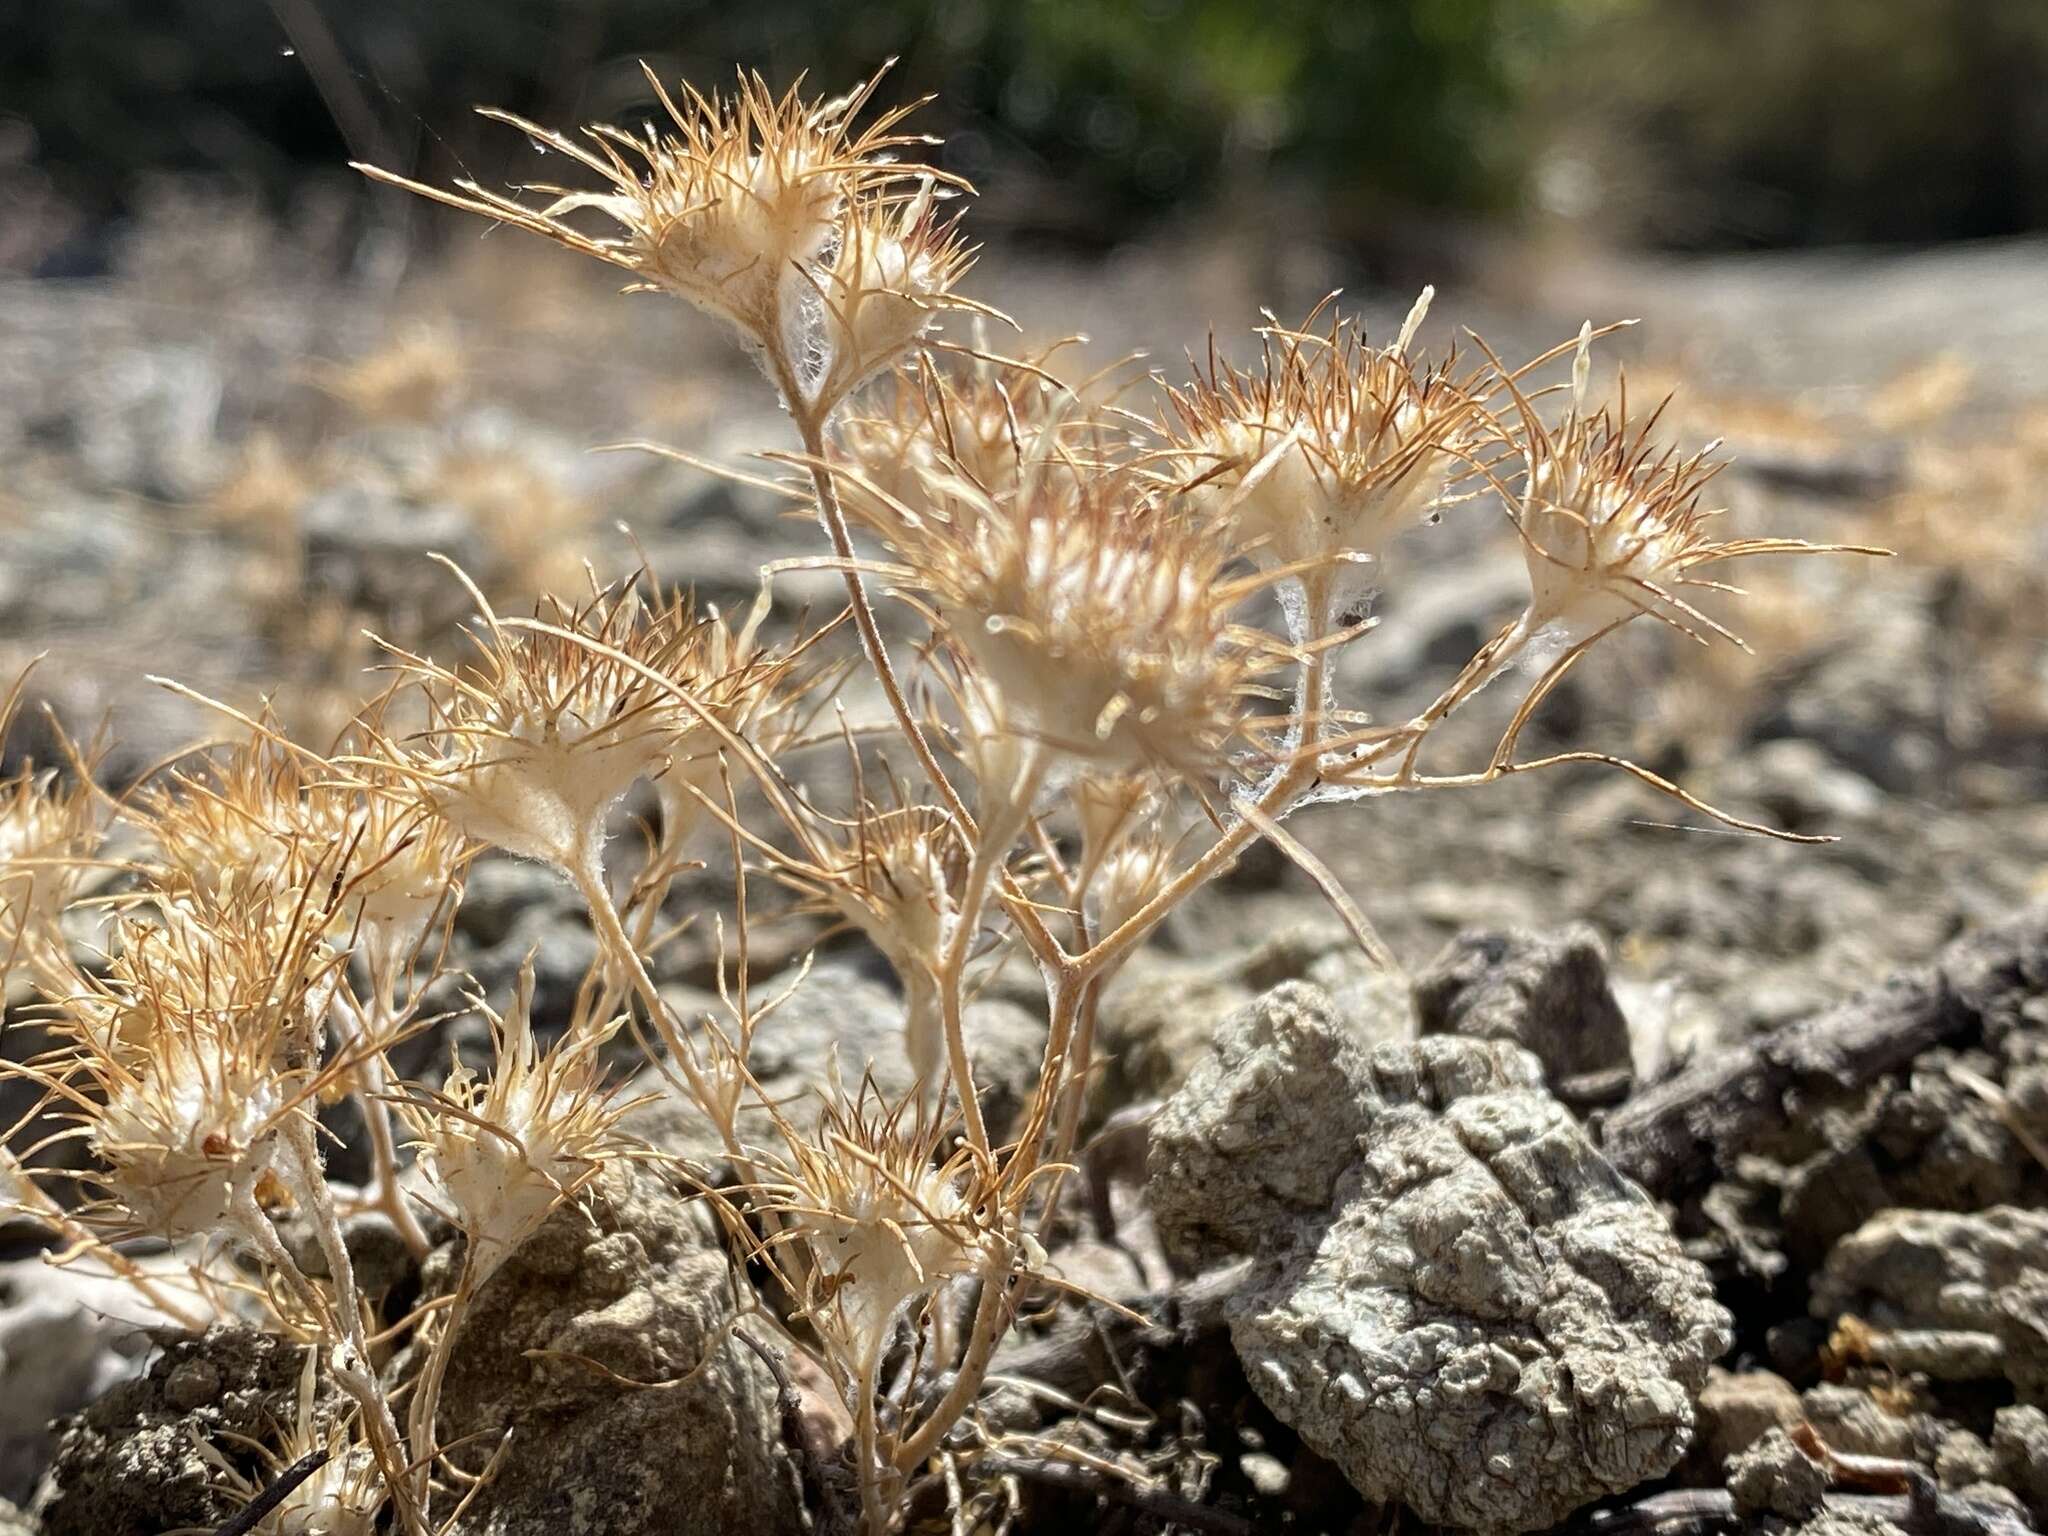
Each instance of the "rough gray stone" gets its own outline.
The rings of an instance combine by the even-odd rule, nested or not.
[[[1813,1288],[1809,1309],[1814,1317],[1829,1321],[1850,1313],[1881,1330],[1942,1330],[1995,1336],[2000,1341],[2003,1372],[2024,1397],[2035,1397],[2048,1390],[2048,1212],[2002,1206],[1975,1213],[1893,1210],[1880,1213],[1834,1246]]]
[[[1422,1035],[1448,1034],[1515,1042],[1537,1055],[1553,1088],[1610,1074],[1627,1075],[1632,1064],[1628,1024],[1609,984],[1604,946],[1591,926],[1576,924],[1559,932],[1468,930],[1459,934],[1414,983],[1415,1008]]]
[[[1728,1346],[1728,1322],[1701,1267],[1685,1258],[1658,1209],[1611,1167],[1543,1088],[1536,1059],[1510,1044],[1446,1037],[1376,1047],[1314,987],[1289,983],[1239,1011],[1154,1124],[1149,1192],[1168,1249],[1190,1267],[1232,1252],[1255,1258],[1227,1311],[1233,1341],[1262,1400],[1371,1499],[1406,1502],[1427,1521],[1501,1532],[1541,1529],[1585,1502],[1666,1472],[1686,1450],[1708,1364]]]
[[[1897,1460],[1930,1460],[1934,1426],[1925,1414],[1892,1412],[1880,1404],[1863,1388],[1824,1383],[1804,1391],[1801,1400],[1804,1417],[1824,1443],[1839,1453]]]
[[[1995,1417],[1991,1448],[1996,1477],[2001,1484],[2018,1494],[2037,1520],[2048,1520],[2048,1413],[2037,1407],[2023,1405],[1999,1409]]]
[[[1993,1481],[1997,1470],[1992,1450],[1981,1437],[1965,1429],[1950,1430],[1943,1436],[1936,1450],[1935,1469],[1942,1487],[1951,1490],[1968,1488]]]
[[[1785,1429],[1773,1428],[1729,1465],[1727,1484],[1738,1514],[1745,1516],[1774,1515],[1791,1520],[1805,1520],[1820,1511],[1829,1483],[1827,1469],[1799,1447]]]
[[[1264,991],[1290,980],[1310,981],[1329,992],[1350,1018],[1360,1021],[1375,1038],[1399,1039],[1411,1032],[1410,1002],[1399,979],[1377,970],[1342,926],[1320,919],[1283,926],[1250,949],[1215,960],[1141,949],[1104,989],[1098,1013],[1096,1057],[1104,1066],[1096,1099],[1099,1112],[1171,1094],[1206,1051],[1224,1019]]]
[[[454,1528],[451,1536],[696,1536],[742,1530],[767,1536],[805,1529],[796,1472],[782,1444],[776,1384],[758,1358],[725,1327],[733,1306],[729,1261],[706,1208],[672,1193],[652,1174],[611,1170],[584,1200],[563,1207],[484,1285],[463,1324],[443,1393],[439,1432],[443,1442],[515,1429],[518,1447]]]
[[[1712,1370],[1697,1403],[1698,1435],[1691,1460],[1705,1481],[1715,1481],[1731,1459],[1743,1452],[1772,1429],[1789,1429],[1800,1423],[1803,1416],[1798,1392],[1782,1377],[1769,1371],[1726,1372],[1717,1368]]]
[[[152,1536],[181,1527],[213,1528],[234,1514],[236,1506],[199,1452],[207,1444],[255,1472],[257,1464],[237,1451],[244,1442],[267,1443],[295,1411],[304,1359],[303,1347],[291,1341],[239,1326],[217,1325],[200,1336],[160,1334],[163,1350],[144,1376],[119,1384],[64,1424],[56,1455],[30,1508],[46,1536]]]

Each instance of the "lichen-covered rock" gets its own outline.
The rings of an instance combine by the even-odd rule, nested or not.
[[[1535,1053],[1553,1087],[1615,1074],[1625,1086],[1632,1059],[1628,1024],[1609,985],[1605,949],[1593,928],[1579,923],[1558,932],[1466,930],[1413,983],[1416,1012],[1422,1035],[1451,1034],[1516,1043]]]
[[[515,1430],[516,1448],[453,1529],[452,1536],[705,1536],[739,1530],[769,1536],[805,1530],[798,1476],[783,1445],[776,1384],[761,1361],[727,1327],[734,1304],[728,1261],[704,1205],[675,1196],[653,1175],[614,1169],[584,1199],[563,1208],[485,1283],[463,1324],[444,1389],[439,1428],[443,1442]]]
[[[304,1347],[290,1340],[237,1326],[217,1325],[200,1336],[160,1334],[163,1349],[144,1375],[116,1386],[66,1423],[52,1464],[31,1507],[46,1536],[151,1536],[182,1527],[214,1528],[234,1513],[239,1503],[223,1490],[222,1480],[200,1453],[207,1446],[238,1460],[243,1446],[271,1442],[277,1425],[292,1422],[305,1360]]]
[[[1728,1488],[1740,1516],[1774,1515],[1791,1520],[1805,1520],[1820,1511],[1829,1483],[1827,1469],[1802,1449],[1783,1428],[1773,1428],[1731,1462],[1728,1471]]]
[[[1154,1125],[1148,1191],[1169,1250],[1192,1266],[1232,1253],[1255,1257],[1227,1316],[1254,1390],[1368,1498],[1406,1502],[1428,1521],[1499,1532],[1540,1529],[1584,1503],[1667,1472],[1686,1450],[1708,1364],[1728,1346],[1728,1324],[1703,1269],[1685,1257],[1655,1205],[1611,1167],[1543,1087],[1536,1059],[1512,1045],[1450,1037],[1374,1047],[1316,988],[1290,983],[1235,1014]]]

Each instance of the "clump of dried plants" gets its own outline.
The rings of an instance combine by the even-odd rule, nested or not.
[[[1656,415],[1588,400],[1593,329],[1524,365],[1427,358],[1415,345],[1430,295],[1384,345],[1328,302],[1298,326],[1266,324],[1248,368],[1212,357],[1156,410],[1061,381],[1057,354],[1002,356],[998,313],[960,292],[974,260],[953,212],[968,187],[921,162],[903,110],[873,110],[876,82],[820,103],[743,78],[730,97],[669,90],[650,75],[663,115],[647,129],[558,133],[496,113],[586,180],[516,195],[367,174],[590,255],[726,324],[786,409],[796,440],[772,453],[776,487],[815,512],[846,620],[784,637],[638,577],[534,596],[530,617],[507,616],[474,585],[473,655],[446,660],[388,647],[393,684],[324,746],[294,742],[269,718],[232,716],[234,738],[114,801],[91,787],[89,761],[19,772],[0,796],[0,924],[11,1002],[57,1042],[10,1072],[42,1090],[16,1203],[67,1241],[65,1258],[130,1274],[174,1318],[251,1317],[316,1344],[319,1369],[353,1405],[327,1470],[272,1519],[277,1530],[437,1532],[473,1497],[490,1449],[444,1444],[435,1408],[469,1305],[510,1253],[614,1160],[655,1156],[625,1135],[603,1048],[630,1029],[723,1148],[731,1180],[708,1192],[765,1289],[760,1312],[842,1397],[861,1520],[883,1536],[946,1453],[967,1455],[995,1349],[1040,1281],[1043,1231],[1077,1142],[1100,990],[1166,915],[1265,838],[1304,868],[1376,954],[1370,922],[1285,822],[1310,803],[1466,789],[1565,762],[1605,762],[1742,828],[1636,764],[1593,750],[1517,755],[1526,722],[1590,646],[1641,617],[1705,643],[1740,643],[1690,600],[1737,560],[1822,550],[1790,539],[1720,538],[1704,498],[1717,461],[1663,445]],[[869,942],[901,982],[909,1095],[834,1083],[815,1114],[770,1100],[749,1070],[749,1043],[777,1001],[748,988],[748,872],[766,875]],[[555,869],[585,902],[602,956],[560,1038],[536,1039],[530,991],[484,1000],[495,1062],[414,1081],[394,1072],[393,1047],[428,1026],[469,861],[489,848]],[[1387,719],[1337,686],[1391,544],[1452,508],[1508,523],[1527,556],[1527,607],[1412,718]],[[1043,976],[1047,1046],[1027,1103],[1009,1124],[984,1112],[967,1004],[994,964],[1021,951]],[[680,873],[706,843],[731,856],[721,1012],[685,1018],[649,973]],[[380,1332],[353,1277],[342,1220],[381,1210],[419,1255],[438,1225],[463,1239],[454,1291]],[[1431,762],[1439,728],[1491,683],[1524,691],[1493,751],[1475,764]],[[316,1110],[345,1095],[359,1101],[374,1173],[362,1189],[331,1180]],[[426,366],[342,381],[366,411],[409,411],[450,385],[425,339]],[[850,751],[856,795],[831,806],[800,782],[800,758]],[[820,724],[857,648],[878,718]],[[874,605],[878,583],[901,595],[923,634],[893,645]],[[636,785],[659,807],[643,843],[612,835]],[[183,1279],[135,1265],[130,1239],[175,1243]],[[278,1232],[285,1214],[309,1227],[324,1263],[308,1267]],[[245,516],[261,519],[278,466],[252,465]],[[306,1420],[269,1452],[281,1466],[316,1436]],[[48,1155],[70,1141],[86,1146],[80,1171]]]

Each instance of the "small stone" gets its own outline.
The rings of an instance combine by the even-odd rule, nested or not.
[[[1239,1457],[1239,1470],[1258,1493],[1266,1498],[1279,1499],[1286,1495],[1290,1481],[1290,1472],[1286,1465],[1273,1455],[1263,1452],[1252,1452]]]
[[[1804,1419],[1797,1391],[1782,1377],[1768,1371],[1731,1372],[1713,1369],[1698,1402],[1699,1430],[1695,1457],[1704,1473],[1717,1476],[1732,1458],[1744,1452],[1771,1429],[1792,1429]]]
[[[1941,1485],[1946,1489],[1957,1490],[1992,1481],[1995,1476],[1996,1466],[1991,1448],[1981,1437],[1964,1429],[1953,1429],[1943,1437],[1936,1451],[1935,1470]]]
[[[1773,1428],[1728,1466],[1728,1488],[1739,1516],[1774,1515],[1791,1520],[1805,1520],[1820,1512],[1829,1483],[1827,1469],[1801,1449],[1784,1429]]]
[[[1997,1480],[2020,1496],[2037,1520],[2048,1520],[2048,1414],[2034,1406],[2015,1406],[1999,1409],[1995,1417],[1991,1448]]]
[[[181,1362],[164,1378],[163,1393],[165,1404],[177,1412],[191,1412],[214,1402],[219,1395],[222,1384],[219,1371],[207,1360],[194,1358]]]
[[[1289,982],[1237,1011],[1153,1123],[1148,1194],[1166,1250],[1191,1271],[1237,1255],[1251,1258],[1223,1307],[1233,1344],[1260,1399],[1371,1501],[1405,1503],[1426,1521],[1497,1533],[1543,1529],[1584,1503],[1669,1472],[1687,1449],[1708,1364],[1728,1346],[1728,1320],[1703,1269],[1685,1256],[1659,1209],[1605,1160],[1571,1116],[1544,1090],[1536,1058],[1511,1043],[1452,1037],[1379,1045],[1315,986]]]
[[[1421,1033],[1511,1041],[1533,1052],[1543,1064],[1546,1081],[1553,1087],[1620,1074],[1625,1085],[1632,1059],[1628,1025],[1608,981],[1606,952],[1595,930],[1579,923],[1556,933],[1470,930],[1460,933],[1414,983],[1414,1002]]]
[[[1903,1416],[1887,1411],[1864,1390],[1849,1386],[1825,1384],[1808,1389],[1800,1398],[1804,1417],[1828,1448],[1844,1454],[1894,1459],[1923,1460],[1924,1442],[1932,1438],[1926,1415]]]

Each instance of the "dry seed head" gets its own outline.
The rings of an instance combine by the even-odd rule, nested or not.
[[[126,1062],[140,1060],[160,1034],[200,1031],[246,1040],[265,1034],[277,1048],[317,1034],[333,995],[340,959],[322,940],[325,914],[314,909],[299,891],[242,887],[217,900],[192,891],[158,895],[146,915],[125,917],[115,928],[115,947],[101,973],[65,1003],[55,1027],[96,1052]]]
[[[811,1258],[802,1296],[804,1314],[846,1359],[861,1365],[879,1359],[904,1308],[931,1295],[950,1278],[974,1272],[1004,1209],[991,1175],[964,1148],[942,1162],[934,1162],[943,1134],[908,1100],[885,1107],[866,1083],[856,1100],[828,1099],[815,1134],[807,1138],[780,1121],[787,1154],[764,1159],[764,1208],[780,1213],[786,1230],[802,1240]]]
[[[399,1106],[414,1135],[420,1164],[448,1215],[469,1237],[479,1282],[533,1234],[562,1201],[573,1196],[609,1160],[623,1155],[631,1145],[616,1129],[627,1106],[614,1103],[614,1091],[604,1084],[599,1052],[622,1020],[600,1028],[574,1028],[546,1052],[535,1043],[531,1024],[532,974],[530,964],[523,972],[511,1007],[501,1015],[478,1000],[492,1027],[496,1063],[487,1083],[457,1061],[438,1092]]]
[[[715,609],[700,612],[690,594],[678,591],[654,608],[645,622],[647,637],[639,649],[647,663],[685,689],[703,708],[703,714],[670,702],[666,765],[653,782],[662,811],[664,842],[673,850],[704,820],[701,794],[712,794],[721,774],[722,746],[727,736],[743,739],[771,760],[798,728],[805,697],[824,679],[802,659],[812,640],[800,635],[784,645],[763,646],[758,633],[770,610],[766,592],[737,625]]]
[[[156,922],[126,921],[121,949],[89,992],[69,1001],[55,1027],[71,1041],[64,1073],[92,1104],[73,1100],[92,1149],[106,1166],[101,1181],[131,1225],[171,1240],[214,1233],[229,1218],[232,1192],[268,1187],[279,1125],[314,1085],[304,1056],[333,988],[337,963],[318,941],[317,919],[258,898],[218,906],[165,902]]]
[[[486,629],[478,638],[481,661],[455,674],[413,657],[406,666],[426,684],[434,719],[422,750],[394,752],[390,767],[463,835],[580,875],[579,863],[595,856],[606,815],[636,780],[660,771],[687,711],[635,670],[556,634],[502,629],[485,604]],[[548,598],[542,616],[568,630],[639,659],[654,633],[638,623],[639,605],[631,595],[601,594],[574,611]]]
[[[90,786],[81,780],[63,781],[52,771],[39,772],[27,765],[0,787],[0,997],[4,997],[17,968],[49,981],[69,975],[68,946],[62,927],[62,914],[77,892],[103,838],[102,817]]]
[[[445,822],[422,814],[397,782],[358,782],[286,745],[261,723],[245,742],[134,796],[130,811],[150,834],[160,858],[152,879],[160,890],[193,892],[204,902],[229,901],[237,891],[303,894],[326,915],[328,939],[346,944],[360,937],[389,955],[407,952],[459,886],[460,838]]]
[[[1211,356],[1209,373],[1168,394],[1172,410],[1160,427],[1168,470],[1188,488],[1199,513],[1230,522],[1235,544],[1265,566],[1289,566],[1362,555],[1378,559],[1396,534],[1422,522],[1479,438],[1479,415],[1473,394],[1450,377],[1448,365],[1429,369],[1410,357],[1409,344],[1433,294],[1426,288],[1393,346],[1372,348],[1352,321],[1332,315],[1326,335],[1268,328],[1262,368],[1241,372]]]
[[[886,809],[864,802],[852,822],[825,838],[813,838],[808,864],[787,863],[781,872],[786,882],[810,898],[809,905],[852,924],[884,955],[902,983],[906,999],[906,1052],[919,1081],[931,1081],[938,1071],[943,1041],[936,978],[958,909],[958,892],[966,872],[967,852],[949,815],[928,805]]]
[[[885,158],[918,140],[893,131],[908,109],[884,112],[859,131],[852,124],[873,93],[879,75],[845,98],[806,104],[793,89],[777,98],[758,76],[742,76],[733,96],[702,95],[685,85],[679,100],[648,72],[667,121],[638,134],[596,124],[574,139],[502,112],[485,112],[601,177],[603,191],[537,185],[551,200],[539,207],[462,181],[455,192],[441,191],[365,166],[365,172],[443,202],[541,234],[633,273],[636,287],[670,292],[727,321],[760,347],[783,348],[787,322],[809,297],[841,240],[845,209],[937,173]],[[597,213],[616,226],[616,234],[593,237],[569,221],[583,210]]]
[[[1026,474],[1056,475],[1084,459],[1104,457],[1087,451],[1110,437],[1109,429],[1048,373],[1049,353],[1015,363],[977,357],[966,370],[942,372],[925,361],[897,370],[871,409],[846,415],[839,421],[838,441],[860,474],[843,488],[849,504],[877,525],[905,516],[943,520],[958,514],[945,497],[945,485],[958,478],[996,498],[1013,494]]]
[[[1684,457],[1651,437],[1662,408],[1637,424],[1629,421],[1625,379],[1617,413],[1586,411],[1591,326],[1581,331],[1573,367],[1570,410],[1559,428],[1546,428],[1519,394],[1526,466],[1519,494],[1508,498],[1530,576],[1531,600],[1523,623],[1529,633],[1554,624],[1578,638],[1646,613],[1702,641],[1712,632],[1735,638],[1685,599],[1682,587],[1718,589],[1723,585],[1695,573],[1723,561],[1755,554],[1843,552],[1847,547],[1815,545],[1796,539],[1714,540],[1709,529],[1718,510],[1701,507],[1703,490],[1725,464],[1711,457],[1717,443]]]
[[[818,392],[821,400],[840,400],[924,337],[941,310],[961,307],[952,292],[973,263],[973,254],[958,234],[955,222],[939,217],[936,185],[927,178],[908,196],[897,193],[872,194],[850,204],[837,254],[822,286],[830,357]]]
[[[160,1027],[136,1067],[113,1074],[89,1144],[106,1166],[104,1181],[110,1195],[140,1230],[172,1241],[217,1233],[228,1215],[233,1187],[246,1180],[253,1185],[267,1169],[278,1119],[289,1103],[287,1081],[274,1064],[274,1042],[206,1027],[188,1016],[174,1015]]]
[[[1203,777],[1218,773],[1237,728],[1241,703],[1262,660],[1255,640],[1231,621],[1239,590],[1224,576],[1230,553],[1219,540],[1174,515],[1129,474],[1076,475],[1032,473],[1007,495],[994,496],[959,479],[946,483],[958,515],[945,521],[895,521],[882,530],[929,597],[935,624],[977,674],[1003,720],[1068,758],[1113,772],[1160,768]]]

